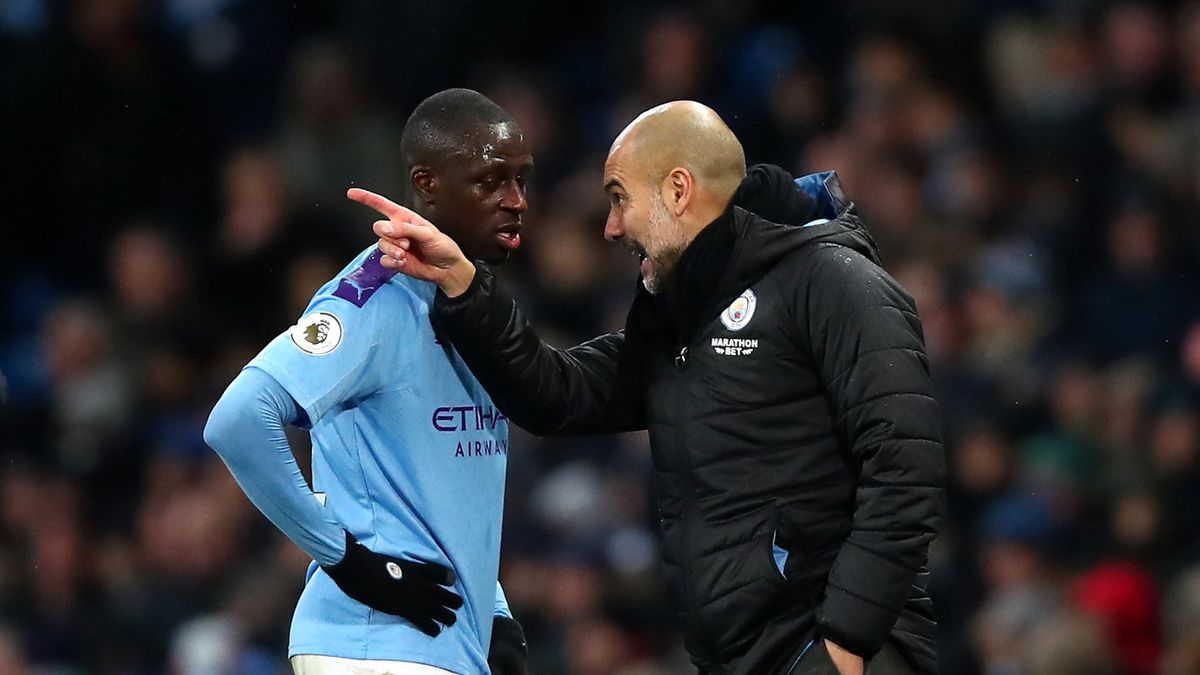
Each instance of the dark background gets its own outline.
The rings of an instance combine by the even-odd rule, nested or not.
[[[611,138],[640,111],[669,99],[695,98],[716,108],[744,141],[749,160],[778,162],[797,174],[835,168],[880,244],[886,265],[918,300],[943,411],[950,473],[948,522],[930,554],[946,675],[1200,674],[1200,398],[1200,3],[1044,1],[592,2],[281,2],[245,0],[0,0],[0,675],[285,673],[286,630],[307,560],[251,507],[200,435],[208,410],[243,362],[296,319],[314,290],[371,241],[373,214],[342,197],[351,184],[400,195],[399,132],[412,106],[441,87],[474,86],[511,110],[533,142],[537,163],[524,246],[502,276],[549,337],[564,345],[620,325],[636,276],[634,260],[602,241],[601,167]],[[660,585],[648,451],[643,435],[545,442],[513,431],[502,578],[514,610],[527,627],[536,674],[661,675],[690,672]]]

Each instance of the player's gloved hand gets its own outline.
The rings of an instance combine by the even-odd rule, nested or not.
[[[487,651],[487,667],[492,670],[492,675],[529,675],[529,657],[524,638],[524,630],[516,620],[506,616],[496,615],[492,621],[492,644]]]
[[[452,570],[437,564],[398,559],[372,552],[346,532],[346,554],[340,562],[331,566],[322,566],[325,571],[348,596],[374,609],[407,619],[423,632],[435,638],[442,629],[441,623],[447,627],[454,624],[457,618],[454,611],[464,606],[462,598],[447,588],[455,584],[456,576]]]
[[[526,640],[522,625],[513,618],[497,615],[494,618],[491,642],[488,657],[488,665],[493,675],[529,675]]]

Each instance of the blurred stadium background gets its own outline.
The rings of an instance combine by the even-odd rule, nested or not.
[[[286,627],[308,560],[251,508],[199,434],[210,406],[241,365],[297,316],[315,288],[371,240],[371,214],[341,196],[351,183],[396,195],[401,189],[397,140],[406,114],[425,95],[449,86],[474,86],[510,109],[533,141],[538,166],[524,246],[503,276],[549,336],[565,344],[620,325],[635,279],[634,261],[602,242],[601,166],[610,140],[637,112],[667,99],[696,98],[717,108],[744,141],[750,161],[778,162],[797,174],[835,168],[880,243],[887,266],[918,299],[944,414],[950,472],[948,522],[931,555],[946,675],[1179,675],[1200,673],[1200,285],[1200,3],[1090,2],[1082,0],[712,1],[673,6],[647,0],[600,2],[258,2],[254,0],[0,0],[0,393],[0,674],[212,675],[285,673]],[[647,443],[641,435],[547,442],[513,431],[502,577],[539,674],[664,675],[690,672],[660,586]]]

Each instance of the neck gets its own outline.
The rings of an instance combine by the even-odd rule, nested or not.
[[[701,231],[723,214],[729,204],[729,199],[715,199],[708,196],[700,197],[694,202],[694,206],[681,216],[680,224],[686,238],[686,242],[690,244]]]
[[[734,255],[737,242],[731,213],[721,212],[703,225],[698,234],[693,235],[686,248],[662,285],[660,306],[665,312],[675,339],[685,339],[692,335],[712,305],[725,278]]]

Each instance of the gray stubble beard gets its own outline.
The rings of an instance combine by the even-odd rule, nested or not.
[[[651,294],[658,294],[663,288],[664,280],[670,275],[686,248],[686,244],[676,243],[669,246],[654,258],[653,268],[656,275],[651,279],[643,277],[643,287]],[[655,192],[652,197],[649,219],[650,230],[658,235],[677,230],[678,225],[671,216],[660,194]]]

